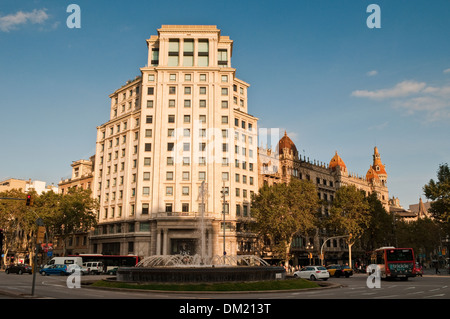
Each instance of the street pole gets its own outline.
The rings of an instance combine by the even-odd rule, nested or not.
[[[225,242],[226,244],[225,223],[226,219],[225,218],[225,183],[223,180],[223,186],[222,190],[223,202],[222,208],[223,214],[223,250],[224,266],[226,263],[226,249]]]
[[[332,239],[335,239],[349,237],[349,235],[344,235],[342,236],[338,236],[330,237],[325,240],[321,246],[320,254],[321,256],[321,264],[323,267],[324,263],[324,260],[323,249],[326,242]],[[351,252],[349,253],[350,255],[351,257]],[[351,249],[350,247],[349,245],[349,249]]]
[[[34,257],[33,268],[33,273],[32,288],[31,295],[34,296],[35,288],[35,284],[37,267],[37,256],[39,249],[39,244],[41,240],[42,242],[41,234],[39,231],[40,227],[44,227],[44,223],[42,219],[40,218],[39,217],[36,221],[36,225],[38,226],[38,234],[36,237],[35,253]]]

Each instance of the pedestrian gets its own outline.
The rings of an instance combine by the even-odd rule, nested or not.
[[[436,272],[434,273],[438,274],[439,273],[440,275],[440,272],[438,268],[438,263],[435,263],[435,270]]]

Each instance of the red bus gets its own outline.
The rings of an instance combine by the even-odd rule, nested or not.
[[[82,257],[83,263],[97,261],[102,262],[105,267],[105,271],[111,270],[111,269],[119,267],[134,267],[139,261],[139,257],[135,255],[114,255],[92,254],[81,254],[75,255],[69,257]]]
[[[403,280],[408,280],[409,277],[416,277],[415,268],[415,264],[414,253],[412,248],[404,248],[384,247],[375,250],[372,254],[371,259],[371,263],[375,264],[379,267],[381,278],[385,279],[394,278],[399,278]]]

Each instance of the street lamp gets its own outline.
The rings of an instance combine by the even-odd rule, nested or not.
[[[226,215],[225,208],[225,203],[226,205],[225,197],[226,193],[225,188],[225,181],[223,181],[222,194],[223,203],[222,204],[223,223],[223,259],[224,265],[226,262],[226,232],[226,218],[225,213]]]
[[[309,241],[307,245],[306,244],[306,249],[308,252],[309,263],[310,265],[312,264],[311,261],[313,257],[312,256],[312,251],[314,248],[313,243],[312,245]]]
[[[323,249],[325,245],[326,242],[332,239],[334,239],[350,237],[349,235],[345,235],[341,236],[338,236],[330,237],[325,240],[321,246],[320,254],[321,258],[321,264],[323,267],[324,263],[324,260]]]

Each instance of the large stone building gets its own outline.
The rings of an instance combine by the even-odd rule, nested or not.
[[[389,213],[389,197],[387,183],[387,174],[378,149],[375,146],[372,162],[365,176],[360,176],[349,173],[343,160],[336,152],[328,164],[301,156],[292,140],[285,133],[278,143],[275,150],[259,148],[258,153],[258,164],[259,176],[258,183],[260,187],[265,184],[269,186],[278,183],[287,183],[293,178],[309,180],[316,185],[319,198],[325,202],[321,209],[324,216],[328,216],[332,201],[338,188],[347,185],[353,185],[367,194],[376,193],[385,208]],[[292,247],[295,264],[306,264],[311,253],[316,259],[319,255],[320,249],[324,241],[328,260],[342,261],[348,252],[344,239],[337,239],[326,241],[327,234],[317,230],[316,235],[309,237],[300,235],[293,240]],[[270,258],[270,249],[265,257]]]
[[[110,119],[98,127],[93,190],[100,203],[98,215],[99,227],[91,237],[91,252],[96,253],[149,255],[199,252],[198,244],[200,240],[199,225],[200,220],[205,220],[207,254],[212,255],[222,255],[224,248],[227,254],[240,254],[252,249],[253,237],[246,232],[245,224],[249,217],[251,194],[258,190],[257,151],[257,119],[248,113],[247,91],[250,85],[236,77],[236,70],[231,65],[233,41],[214,26],[196,26],[164,25],[158,30],[158,35],[151,36],[147,41],[148,51],[148,64],[140,69],[141,74],[111,94]],[[204,219],[200,217],[204,207]],[[206,191],[202,194],[202,185]]]

